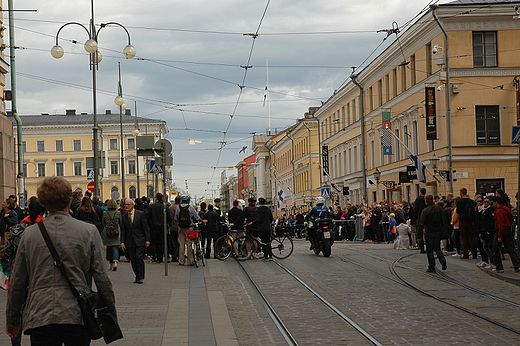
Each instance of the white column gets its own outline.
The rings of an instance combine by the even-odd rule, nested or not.
[[[268,198],[266,189],[265,178],[266,169],[265,168],[265,156],[264,156],[257,157],[256,177],[257,179],[257,197],[259,197]]]

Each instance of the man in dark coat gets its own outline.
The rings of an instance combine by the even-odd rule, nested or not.
[[[144,282],[145,274],[145,266],[143,258],[145,249],[150,246],[150,232],[148,222],[144,212],[134,208],[134,201],[126,198],[125,205],[127,212],[123,217],[121,228],[121,247],[129,257],[135,275],[135,279],[134,283],[142,284]]]
[[[414,221],[417,221],[416,228],[417,240],[418,246],[420,250],[420,253],[425,253],[424,244],[424,227],[420,222],[421,214],[423,210],[426,206],[425,198],[426,192],[426,188],[420,188],[420,195],[416,199],[413,206],[414,216],[411,221],[412,223],[412,229],[414,225]],[[416,246],[413,243],[412,246]]]
[[[151,253],[152,260],[157,262],[162,263],[164,256],[164,216],[163,212],[164,206],[164,197],[162,193],[157,193],[155,197],[155,203],[152,203],[148,208],[148,221],[150,226],[151,240]],[[169,232],[169,225],[171,224],[172,218],[169,209],[166,210],[167,222],[166,226],[167,228],[167,232]]]
[[[426,243],[426,252],[428,260],[428,267],[427,272],[435,272],[435,258],[433,253],[435,252],[439,261],[442,266],[442,270],[447,270],[447,265],[446,260],[440,247],[441,236],[444,230],[448,225],[448,221],[445,216],[441,207],[434,203],[434,199],[432,195],[425,196],[426,207],[422,210],[419,222],[424,228],[424,232]]]
[[[273,260],[272,256],[271,237],[272,230],[271,226],[274,219],[271,211],[268,206],[265,198],[259,198],[259,206],[257,209],[257,225],[263,245],[264,261],[271,261]]]
[[[220,217],[218,213],[214,209],[213,205],[209,204],[207,207],[207,212],[203,215],[202,219],[207,221],[205,225],[206,233],[205,258],[210,258],[212,241],[213,241],[213,248],[216,240],[219,236],[220,224]],[[214,252],[214,256],[216,259],[215,254]]]

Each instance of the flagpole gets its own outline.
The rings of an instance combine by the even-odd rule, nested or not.
[[[268,133],[270,136],[271,132],[271,105],[269,91],[269,66],[267,58],[266,60],[266,95],[268,106]]]

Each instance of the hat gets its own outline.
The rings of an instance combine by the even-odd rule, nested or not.
[[[259,204],[263,204],[261,205],[267,204],[267,202],[265,198],[260,197],[258,200]]]
[[[222,201],[221,200],[220,198],[215,198],[214,201],[214,203],[218,203]]]

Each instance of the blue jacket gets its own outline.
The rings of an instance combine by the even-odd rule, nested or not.
[[[332,218],[328,208],[324,205],[315,205],[317,206],[313,207],[309,215],[309,217],[311,220]]]

